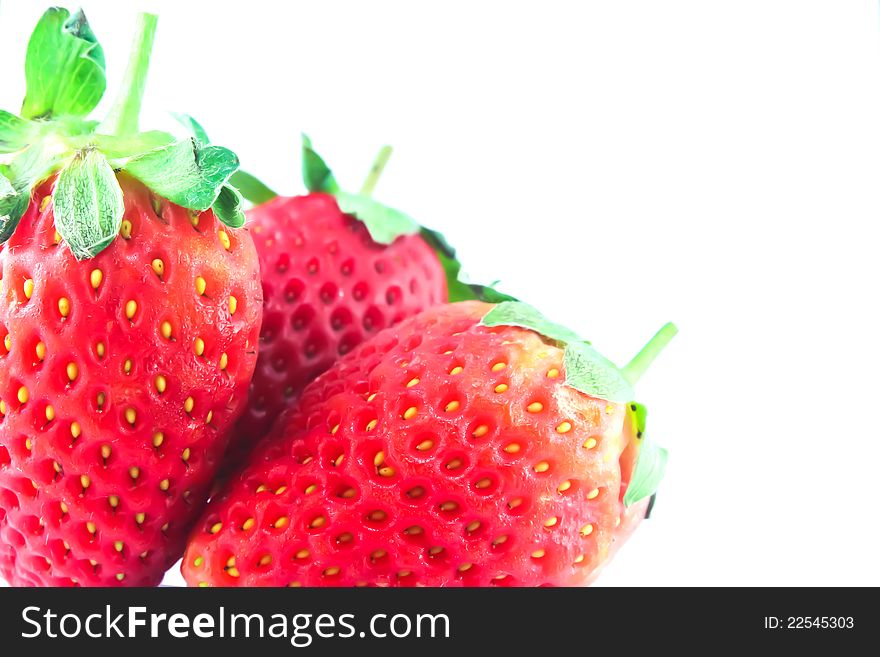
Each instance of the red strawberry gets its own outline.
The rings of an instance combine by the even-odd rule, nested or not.
[[[419,227],[405,217],[401,229],[388,228],[388,213],[395,212],[365,198],[340,192],[324,162],[314,152],[308,139],[304,139],[304,177],[309,188],[324,190],[297,197],[277,197],[250,210],[247,215],[260,258],[265,316],[260,337],[260,354],[245,413],[239,421],[230,460],[236,464],[245,451],[268,432],[278,415],[295,401],[302,389],[343,355],[380,330],[447,299],[445,272],[431,243],[436,244],[431,235],[412,234]],[[356,210],[361,219],[341,211],[339,203]]]
[[[5,242],[0,249],[0,575],[13,585],[155,585],[178,557],[191,524],[200,511],[238,415],[255,364],[261,309],[257,254],[248,232],[222,226],[218,218],[239,224],[235,190],[223,185],[238,161],[227,150],[174,140],[169,134],[133,132],[130,105],[112,133],[95,132],[95,124],[52,113],[65,97],[54,98],[29,78],[28,99],[39,108],[40,93],[46,96],[40,124],[19,118],[25,149],[0,176],[13,190],[13,210],[1,217]],[[32,36],[28,58],[47,32],[75,53],[95,41],[83,16],[54,8],[46,13]],[[144,17],[131,75],[142,78],[156,19]],[[69,52],[52,48],[43,76],[81,75],[83,63],[68,70]],[[103,76],[103,56],[91,82],[78,78],[82,95]],[[203,164],[227,168],[216,180],[200,175]],[[38,162],[33,180],[24,177],[22,161]],[[92,107],[65,107],[86,114]]]
[[[665,453],[643,443],[644,410],[624,402],[633,395],[628,380],[636,378],[675,331],[667,326],[631,364],[619,371],[571,332],[550,323],[525,304],[464,302],[436,307],[383,332],[351,353],[311,384],[256,458],[208,507],[187,548],[181,570],[190,585],[254,586],[395,585],[580,585],[588,582],[642,517],[665,462]]]

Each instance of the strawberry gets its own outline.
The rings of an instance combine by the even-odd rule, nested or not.
[[[643,516],[664,468],[666,453],[644,439],[644,408],[634,403],[631,385],[676,331],[668,324],[628,366],[618,369],[572,332],[548,321],[528,305],[511,300],[496,305],[469,301],[434,307],[383,332],[350,353],[308,386],[249,465],[211,502],[193,532],[181,568],[190,585],[244,586],[267,585],[310,586],[581,585],[589,582]]]
[[[296,400],[304,386],[371,335],[447,298],[447,282],[441,256],[447,264],[454,262],[436,233],[422,229],[411,219],[368,198],[391,150],[385,147],[359,195],[342,192],[323,159],[313,149],[309,138],[303,137],[303,178],[311,193],[304,196],[270,198],[275,193],[264,188],[252,196],[252,185],[242,184],[245,195],[263,202],[246,213],[260,258],[265,316],[260,337],[260,354],[251,386],[247,408],[238,424],[229,461],[238,464],[245,451],[266,434],[279,414]],[[450,271],[453,287],[458,269]]]
[[[261,311],[258,260],[249,232],[237,229],[244,221],[239,193],[225,182],[238,165],[232,152],[157,132],[137,133],[137,116],[156,19],[142,16],[124,89],[105,124],[85,120],[104,92],[103,54],[83,15],[50,8],[37,25],[27,51],[28,91],[21,117],[0,114],[0,150],[15,154],[12,163],[0,169],[0,339],[0,575],[13,585],[154,585],[181,553],[188,530],[201,509],[239,413],[255,363]]]

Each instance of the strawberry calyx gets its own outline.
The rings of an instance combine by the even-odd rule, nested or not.
[[[626,507],[654,494],[664,474],[668,455],[667,451],[647,439],[645,435],[647,409],[633,400],[635,395],[633,387],[660,353],[677,333],[677,327],[672,323],[665,324],[632,359],[626,366],[619,367],[598,352],[591,344],[569,328],[551,321],[529,304],[514,300],[500,302],[485,314],[481,321],[482,326],[516,326],[534,331],[563,350],[563,362],[565,373],[564,385],[596,398],[627,404],[627,421],[631,427],[636,452],[633,470],[623,501]]]
[[[198,213],[212,208],[220,221],[234,228],[244,224],[241,195],[229,181],[239,164],[236,154],[225,148],[204,144],[193,138],[179,140],[169,133],[158,131],[139,132],[138,121],[157,22],[155,15],[143,14],[139,16],[129,64],[120,93],[103,123],[88,119],[106,91],[104,54],[82,10],[72,13],[56,6],[44,12],[29,40],[25,65],[27,92],[19,115],[0,110],[0,244],[11,237],[29,204],[32,190],[53,175],[59,174],[53,195],[57,231],[79,261],[96,256],[116,238],[123,220],[122,192],[115,175],[122,170],[142,182],[156,195]]]

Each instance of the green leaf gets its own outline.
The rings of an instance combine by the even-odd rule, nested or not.
[[[236,187],[244,198],[256,206],[276,198],[278,194],[254,176],[242,170],[238,170],[230,177],[230,183]]]
[[[373,240],[381,244],[391,244],[398,236],[418,233],[420,229],[419,224],[409,216],[397,210],[384,205],[366,196],[339,191],[335,195],[340,209],[345,213],[356,217],[365,224]]]
[[[25,65],[27,91],[21,113],[24,118],[47,118],[64,115],[84,117],[94,109],[102,97],[106,87],[104,55],[82,11],[78,11],[72,15],[65,8],[49,8],[43,15],[31,36],[28,46]]]
[[[481,323],[485,326],[517,326],[532,330],[550,339],[560,343],[574,343],[583,341],[578,335],[564,326],[551,322],[533,307],[525,303],[517,301],[506,301],[497,305],[484,316]]]
[[[124,212],[123,195],[115,174],[103,154],[96,149],[89,149],[78,153],[59,175],[53,198],[55,226],[78,260],[94,257],[110,244],[119,232]]]
[[[627,487],[623,500],[624,505],[628,507],[654,494],[665,473],[668,456],[668,452],[648,439],[644,439],[639,452],[631,480]]]
[[[239,228],[245,224],[245,215],[243,209],[243,204],[244,200],[240,192],[233,186],[227,184],[222,187],[216,200],[212,207],[215,216],[224,224],[233,228]]]
[[[161,131],[150,131],[121,136],[98,134],[92,139],[93,144],[118,168],[122,168],[129,159],[171,145],[176,141],[172,134]]]
[[[200,146],[195,139],[186,139],[138,156],[128,161],[123,168],[146,185],[157,194],[183,207],[203,212],[211,207],[217,199],[221,189],[239,165],[238,157],[231,151],[219,146]]]
[[[4,174],[0,172],[0,243],[6,242],[13,233],[25,211],[29,201],[29,194],[24,194],[17,191],[10,180]]]
[[[0,198],[0,244],[9,239],[29,205],[32,187],[46,178],[60,165],[61,156],[56,142],[50,139],[44,139],[26,148],[8,165],[1,165],[0,172],[4,181]]]
[[[302,134],[302,172],[304,184],[309,192],[323,192],[331,194],[339,193],[340,189],[331,171],[321,156],[313,149],[311,141],[307,135]]]
[[[10,153],[20,150],[29,144],[34,137],[38,127],[30,121],[23,119],[3,110],[0,110],[0,153]]]
[[[594,397],[611,401],[625,403],[632,399],[634,395],[632,388],[619,369],[610,361],[600,354],[589,344],[582,342],[568,343],[565,349],[563,360],[566,376],[566,385]]]
[[[172,113],[172,115],[180,124],[186,128],[190,135],[198,140],[201,144],[206,145],[210,144],[210,140],[205,130],[198,121],[197,121],[190,115],[182,113]]]

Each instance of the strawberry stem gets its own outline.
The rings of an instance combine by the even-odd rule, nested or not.
[[[677,327],[671,322],[664,325],[635,356],[630,362],[620,369],[624,377],[632,386],[636,383],[650,366],[655,359],[678,332]]]
[[[366,196],[370,196],[373,192],[392,154],[393,150],[391,146],[385,145],[378,153],[364,182],[360,190],[360,194]]]
[[[102,124],[101,131],[115,136],[138,133],[138,122],[158,17],[152,14],[143,13],[138,16],[130,57],[121,88],[110,111]]]

